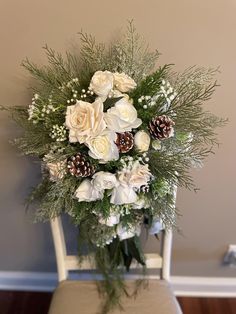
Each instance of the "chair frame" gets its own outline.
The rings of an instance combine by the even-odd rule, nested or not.
[[[83,259],[82,263],[78,263],[78,257],[75,255],[68,255],[67,252],[65,239],[63,227],[60,215],[50,221],[51,227],[55,250],[56,256],[57,265],[58,273],[58,278],[59,282],[68,279],[69,271],[76,270],[91,270],[96,268],[91,262],[91,258],[88,257]],[[145,254],[146,262],[146,267],[150,269],[160,269],[160,279],[164,280],[169,281],[170,277],[171,255],[172,243],[172,230],[163,230],[161,240],[161,255],[154,253],[149,254]],[[131,265],[131,269],[138,266],[137,262],[133,262]],[[174,194],[174,199],[176,202],[176,187],[173,192]]]

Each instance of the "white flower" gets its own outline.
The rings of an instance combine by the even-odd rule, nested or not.
[[[76,105],[69,106],[67,107],[66,120],[66,125],[69,130],[69,141],[73,143],[73,142],[77,142],[84,143],[89,139],[98,135],[106,128],[106,124],[104,120],[103,108],[103,104],[99,98],[94,103],[90,103],[82,101],[77,101]]]
[[[147,185],[149,182],[152,176],[152,175],[150,172],[148,164],[142,165],[144,164],[140,164],[138,161],[135,161],[132,168],[129,180],[129,184],[133,187],[135,188],[139,188],[143,185]]]
[[[78,200],[80,202],[84,201],[87,202],[95,201],[103,198],[104,191],[102,190],[98,191],[93,185],[90,180],[86,179],[82,181],[82,182],[77,189],[75,193],[75,196]]]
[[[63,179],[66,173],[66,161],[60,161],[56,162],[48,162],[46,163],[46,167],[48,168],[50,176],[50,181],[56,182],[57,181]]]
[[[112,190],[111,198],[110,200],[111,204],[120,205],[125,204],[129,204],[134,203],[137,199],[137,195],[133,188],[126,184],[121,184],[117,186]]]
[[[149,134],[144,131],[139,131],[135,134],[134,138],[134,142],[136,147],[140,152],[144,152],[148,151],[150,144],[150,138]]]
[[[92,138],[88,141],[87,140],[86,144],[89,148],[89,154],[92,158],[101,160],[100,161],[100,163],[105,163],[112,160],[118,160],[119,158],[119,152],[117,147],[115,143],[113,142],[115,141],[117,136],[114,132],[104,131],[104,132],[96,137]]]
[[[122,184],[126,184],[133,188],[139,188],[143,185],[147,185],[151,179],[152,175],[149,170],[149,168],[147,164],[144,165],[139,163],[139,161],[135,161],[133,164],[131,169],[127,168],[123,168],[122,170],[118,172],[118,181]]]
[[[113,98],[125,97],[124,96],[124,94],[117,90],[112,90],[110,94],[112,97]]]
[[[107,71],[97,71],[93,76],[90,83],[90,87],[95,94],[99,96],[105,101],[106,98],[113,88],[113,75],[111,72]]]
[[[110,227],[114,227],[112,226],[117,225],[120,221],[120,214],[113,212],[111,212],[111,213],[108,217],[104,219],[105,218],[100,218],[99,221],[99,223],[104,224]]]
[[[139,197],[132,205],[132,208],[135,209],[140,209],[147,208],[149,207],[149,203],[147,199],[143,197]]]
[[[149,234],[152,235],[157,234],[162,230],[164,229],[163,223],[161,219],[157,218],[155,219],[154,219],[151,226],[149,230]]]
[[[141,233],[141,229],[140,224],[135,225],[137,226],[128,227],[124,227],[120,224],[117,229],[117,234],[119,237],[121,241],[127,239],[134,237],[135,235],[139,236]]]
[[[134,128],[138,128],[142,123],[142,120],[137,117],[137,112],[135,108],[131,103],[126,97],[124,97],[114,104],[116,105],[115,106],[108,109],[107,113],[105,113],[105,120],[109,129],[121,133],[126,131],[130,131]]]
[[[93,177],[92,183],[94,187],[98,190],[112,189],[117,184],[117,180],[115,174],[108,172],[101,171],[94,174]]]
[[[140,164],[138,161],[135,161],[132,166],[132,168],[128,167],[124,167],[122,170],[117,173],[117,181],[118,179],[117,185],[113,188],[110,201],[113,204],[117,205],[128,204],[132,204],[138,201],[138,196],[135,191],[135,190],[139,189],[142,185],[147,185],[151,177],[152,176],[150,172],[147,164],[145,165]]]
[[[137,85],[133,79],[124,73],[117,73],[117,72],[113,74],[114,78],[114,85],[115,89],[117,89],[123,93],[128,92],[136,87]]]

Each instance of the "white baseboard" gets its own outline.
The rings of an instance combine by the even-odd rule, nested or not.
[[[55,273],[37,272],[16,272],[4,271],[0,271],[0,290],[4,290],[31,291],[35,291],[50,292],[54,290],[57,284],[57,274]]]
[[[176,296],[206,297],[236,297],[236,278],[212,277],[193,277],[175,276],[171,276],[171,284],[173,288],[174,292]],[[57,273],[35,272],[8,272],[0,271],[0,290],[7,290],[30,291],[52,292],[55,288],[57,284]],[[91,276],[87,274],[79,274],[76,278],[83,280],[87,280],[91,279]],[[153,275],[149,277],[154,278]]]
[[[222,277],[193,277],[175,276],[171,276],[171,283],[176,296],[202,297],[236,297],[236,278]]]

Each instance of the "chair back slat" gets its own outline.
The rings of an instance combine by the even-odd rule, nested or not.
[[[79,256],[73,255],[67,255],[65,260],[66,264],[66,265],[67,270],[92,270],[96,269],[93,257],[92,255],[90,256],[84,256],[81,262],[79,262],[78,257]]]
[[[96,269],[95,263],[92,255],[88,257],[84,256],[81,262],[78,261],[78,257],[75,255],[67,255],[65,258],[65,267],[67,271],[74,270],[92,270]],[[145,254],[146,266],[149,269],[154,269],[156,268],[161,269],[163,265],[162,264],[162,258],[159,254],[153,253],[148,253],[150,254]],[[139,262],[133,261],[130,267],[131,269],[135,269],[139,267],[143,267],[138,263]]]
[[[169,281],[170,277],[171,261],[172,241],[173,236],[172,231],[173,230],[164,230],[163,232],[162,247],[162,251],[163,265],[161,273],[161,279],[163,279]],[[173,201],[175,207],[177,195],[177,186],[174,186],[173,189]]]
[[[58,279],[59,281],[66,280],[68,277],[68,271],[66,265],[66,260],[67,256],[65,240],[63,228],[61,219],[60,217],[56,217],[50,221],[52,233],[54,244],[56,256],[58,275]]]
[[[161,273],[161,279],[163,279],[169,281],[170,277],[171,259],[172,240],[172,231],[170,230],[164,230],[163,241],[163,249],[162,253],[163,263]]]
[[[57,264],[58,272],[58,277],[59,281],[66,280],[68,277],[69,271],[74,270],[95,270],[95,264],[91,257],[84,257],[80,264],[77,255],[67,255],[64,233],[62,224],[61,217],[56,217],[50,220],[52,232],[56,255]],[[161,238],[162,244],[161,255],[154,253],[149,254],[145,254],[146,262],[146,267],[152,269],[161,269],[161,278],[169,281],[170,275],[171,254],[172,240],[172,230],[163,230],[162,240]],[[134,261],[131,265],[131,269],[134,269],[138,267],[138,263]],[[176,187],[174,190],[174,200],[176,200]]]

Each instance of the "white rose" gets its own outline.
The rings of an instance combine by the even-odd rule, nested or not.
[[[121,170],[117,172],[117,177],[120,184],[125,185],[129,185],[129,182],[131,174],[131,170],[126,167],[127,168],[124,168]]]
[[[95,201],[103,198],[104,191],[102,190],[98,191],[93,185],[90,180],[86,179],[79,185],[75,193],[75,196],[78,200],[80,202],[84,201],[87,202]]]
[[[69,141],[73,143],[74,142],[78,142],[82,143],[86,142],[89,138],[94,137],[100,134],[106,128],[106,124],[104,120],[103,105],[102,101],[98,98],[94,103],[90,103],[82,101],[77,101],[76,105],[69,106],[67,107],[66,120],[66,125],[69,130]]]
[[[141,164],[137,161],[135,161],[132,168],[130,175],[129,182],[130,186],[134,187],[135,188],[139,188],[143,185],[147,185],[149,182],[152,176],[152,175],[149,170],[148,164],[142,165],[144,164]]]
[[[131,169],[125,168],[118,172],[118,180],[121,184],[125,185],[126,184],[133,188],[139,189],[142,185],[147,185],[149,182],[152,176],[149,170],[149,168],[147,164],[144,165],[139,163],[139,161],[135,161]]]
[[[150,144],[150,138],[149,134],[144,131],[139,131],[135,134],[134,138],[134,142],[136,147],[140,152],[144,152],[148,151]]]
[[[104,224],[110,227],[114,227],[113,226],[118,224],[120,221],[120,214],[116,213],[111,213],[106,219],[102,218],[99,219],[99,223]]]
[[[114,83],[115,89],[117,89],[123,93],[128,92],[136,87],[137,85],[133,79],[124,73],[117,73],[117,72],[113,74],[114,79]]]
[[[111,72],[107,71],[97,71],[93,76],[90,83],[90,87],[95,94],[99,96],[105,101],[106,98],[113,88],[113,79],[114,81],[113,75]]]
[[[126,204],[134,203],[137,199],[137,195],[133,189],[133,188],[128,185],[122,185],[120,184],[112,190],[111,198],[110,200],[111,204],[119,205]]]
[[[113,142],[115,141],[117,136],[114,132],[104,131],[103,133],[94,138],[91,138],[88,142],[87,140],[86,144],[89,148],[89,154],[92,158],[101,160],[100,161],[100,163],[105,163],[112,160],[118,160],[119,158],[119,152],[117,147],[115,143]]]
[[[131,103],[126,97],[124,97],[114,104],[116,105],[107,110],[107,113],[105,113],[105,120],[109,129],[121,133],[126,131],[130,131],[134,128],[138,128],[142,123],[142,120],[137,117],[137,112],[135,108]]]
[[[117,229],[117,234],[119,237],[121,241],[127,239],[134,237],[135,235],[139,236],[141,233],[141,229],[140,224],[136,224],[138,225],[127,228],[129,227],[124,227],[120,224]]]
[[[57,162],[48,162],[46,163],[46,167],[48,168],[50,176],[50,181],[56,182],[57,181],[63,179],[66,173],[66,161],[61,161]]]
[[[113,97],[111,98],[115,98],[124,97],[124,94],[117,90],[114,90],[109,94]]]
[[[92,183],[94,187],[98,190],[112,189],[117,184],[117,180],[115,174],[108,172],[101,171],[94,174],[93,177]]]

